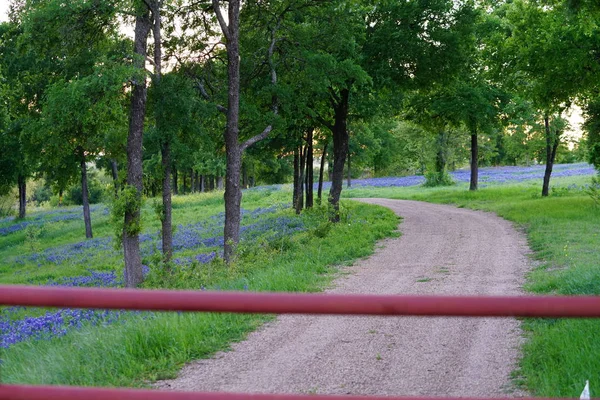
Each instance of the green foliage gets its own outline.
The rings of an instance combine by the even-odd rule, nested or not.
[[[445,170],[441,171],[427,171],[425,174],[425,181],[423,185],[425,187],[452,186],[451,185],[455,184],[455,183],[449,173]]]
[[[596,207],[600,207],[600,177],[596,176],[598,177],[593,177],[589,186],[586,191],[586,192],[591,198],[593,200]]]
[[[126,213],[133,214],[140,211],[143,205],[142,198],[135,187],[126,184],[122,189],[117,198],[114,198],[111,204],[111,215],[112,223],[114,227],[115,243],[116,246],[120,246],[122,242],[122,236],[125,228],[129,235],[135,235],[140,233],[142,229],[142,223],[141,219],[136,220],[125,226],[124,219]]]
[[[27,246],[30,250],[32,252],[39,250],[40,241],[40,237],[43,232],[43,226],[35,225],[30,225],[25,228],[25,242]]]

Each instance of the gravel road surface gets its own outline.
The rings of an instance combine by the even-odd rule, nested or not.
[[[158,382],[157,386],[164,389],[180,390],[316,394],[463,396],[518,396],[510,381],[510,372],[514,369],[522,339],[519,321],[507,318],[428,318],[406,317],[355,317],[287,315],[267,324],[244,341],[233,345],[232,351],[219,353],[212,359],[198,361],[186,366],[175,380]],[[366,202],[388,207],[404,218],[400,226],[401,237],[382,241],[374,255],[358,262],[333,283],[330,293],[448,295],[520,295],[525,274],[528,270],[527,247],[524,237],[508,222],[492,214],[420,202],[380,199],[360,199]]]

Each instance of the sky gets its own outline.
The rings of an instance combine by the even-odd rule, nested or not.
[[[6,21],[8,20],[8,16],[7,16],[9,5],[9,1],[7,0],[0,0],[0,21]]]

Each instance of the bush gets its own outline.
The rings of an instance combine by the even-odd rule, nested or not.
[[[428,187],[449,186],[455,183],[452,179],[450,175],[445,171],[438,172],[434,171],[428,171],[425,175],[425,182],[422,186]]]

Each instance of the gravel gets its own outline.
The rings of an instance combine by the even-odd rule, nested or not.
[[[211,359],[197,361],[186,366],[175,380],[158,382],[156,386],[163,389],[176,390],[320,394],[455,396],[522,396],[511,383],[510,374],[515,368],[522,339],[520,322],[510,318],[345,317],[334,316],[285,315],[249,335],[247,340],[232,345],[232,351],[219,353]],[[361,199],[366,202],[388,207],[404,218],[400,226],[402,237],[382,241],[373,255],[346,269],[327,293],[449,295],[522,295],[521,287],[529,267],[526,240],[510,223],[492,214],[419,202],[379,199]]]

